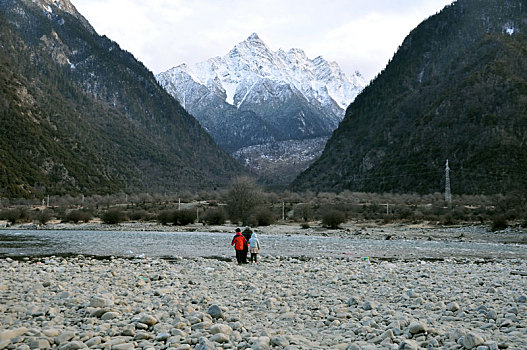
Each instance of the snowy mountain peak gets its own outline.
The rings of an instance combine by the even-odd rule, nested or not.
[[[253,33],[245,40],[249,42],[254,41],[260,41],[261,43],[261,40],[257,33]]]
[[[181,79],[183,73],[191,77],[193,81],[205,87],[211,92],[221,95],[227,103],[240,109],[253,88],[263,81],[272,82],[280,86],[287,85],[307,100],[319,105],[328,106],[336,103],[340,110],[339,115],[343,117],[345,108],[349,105],[366,84],[363,78],[358,73],[349,78],[335,62],[328,62],[321,55],[311,60],[302,49],[294,48],[287,51],[280,49],[274,53],[256,33],[254,33],[238,44],[223,57],[216,57],[192,66],[181,65],[157,76],[163,86],[170,85],[165,80]],[[185,90],[185,86],[181,86],[173,80],[170,84],[178,89]]]

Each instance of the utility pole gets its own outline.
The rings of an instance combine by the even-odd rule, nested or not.
[[[445,173],[445,201],[449,204],[447,205],[451,206],[452,200],[451,194],[450,179],[450,171],[449,164],[448,160],[446,160]]]

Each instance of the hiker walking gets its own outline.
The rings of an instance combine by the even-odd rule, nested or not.
[[[242,234],[248,243],[253,233],[251,229],[248,227],[247,227],[243,230]],[[244,264],[248,264],[247,257],[249,249],[248,244],[247,244],[244,249],[242,255],[242,263]]]
[[[249,251],[251,255],[250,258],[251,263],[257,263],[257,256],[259,252],[260,248],[260,242],[258,238],[256,233],[253,233],[250,239],[249,240]]]
[[[234,246],[236,254],[237,263],[240,265],[243,263],[243,255],[244,249],[247,249],[248,243],[244,236],[242,235],[241,230],[237,227],[236,232],[236,233],[232,240],[231,245],[232,246]]]

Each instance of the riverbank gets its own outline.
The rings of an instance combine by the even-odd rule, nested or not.
[[[509,228],[498,231],[491,231],[489,227],[484,225],[467,225],[445,226],[426,224],[379,224],[375,222],[350,222],[343,224],[340,228],[335,230],[322,227],[319,223],[310,223],[309,228],[302,228],[299,223],[283,223],[260,227],[252,228],[253,231],[264,234],[328,236],[363,239],[388,240],[417,240],[440,241],[475,242],[515,244],[527,244],[527,231],[523,228]],[[167,232],[208,232],[233,233],[237,226],[228,224],[212,226],[200,224],[194,224],[183,226],[162,225],[154,222],[125,222],[114,225],[108,225],[98,221],[74,224],[70,223],[63,223],[56,221],[43,225],[31,223],[8,226],[5,221],[0,223],[0,229],[21,230],[66,230],[89,231],[144,231]]]
[[[527,349],[527,277],[514,272],[527,270],[527,260],[507,260],[490,263],[444,261],[428,262],[422,261],[370,262],[353,259],[317,258],[301,261],[294,258],[265,257],[258,264],[239,266],[232,262],[200,258],[167,260],[147,259],[112,259],[100,260],[81,256],[68,258],[27,259],[20,261],[0,259],[0,349],[36,349],[53,348],[64,349],[95,348],[116,350],[129,349],[356,349],[419,349],[423,348],[464,349]]]

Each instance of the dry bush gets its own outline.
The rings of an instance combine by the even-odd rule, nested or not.
[[[181,210],[175,210],[174,212],[173,221],[174,225],[183,226],[190,225],[188,224],[193,224],[196,220],[196,214],[195,210],[191,209],[183,209]]]
[[[101,216],[101,220],[106,224],[118,224],[124,221],[125,220],[125,216],[122,210],[118,208],[112,208],[104,212]]]
[[[223,208],[219,207],[214,207],[216,208],[210,208],[206,210],[202,218],[202,221],[208,225],[221,225],[225,224],[226,220],[226,216],[224,211]]]
[[[344,213],[338,210],[334,209],[332,209],[323,214],[322,219],[322,224],[323,226],[331,229],[336,229],[340,227],[338,226],[346,221],[346,219]]]
[[[267,208],[266,208],[261,207],[256,209],[255,213],[252,215],[253,219],[252,218],[251,222],[256,224],[256,226],[268,226],[273,224],[276,220],[276,219],[272,212]]]

